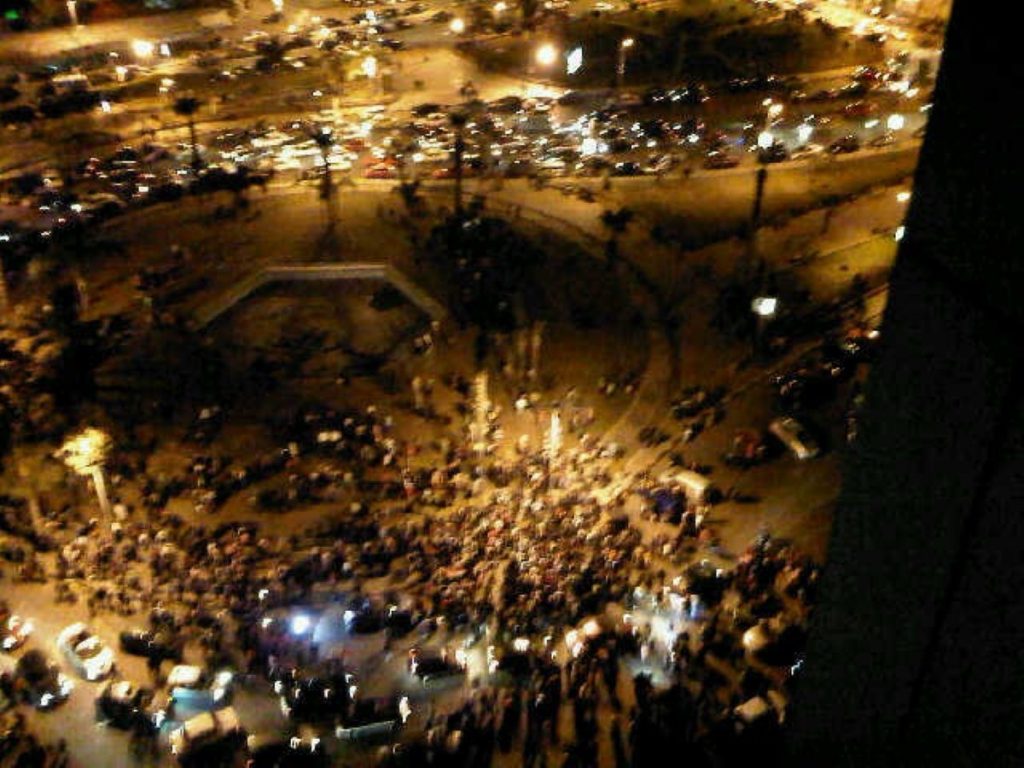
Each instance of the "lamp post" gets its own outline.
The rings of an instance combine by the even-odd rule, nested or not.
[[[620,41],[618,52],[618,58],[616,70],[616,82],[617,88],[620,92],[623,87],[626,68],[627,55],[629,51],[635,44],[635,40],[631,37],[627,37]]]
[[[761,351],[763,333],[766,326],[776,314],[778,302],[777,297],[767,296],[759,296],[754,298],[751,304],[751,308],[755,316],[756,324],[753,344],[754,344],[753,350],[756,357]]]
[[[58,451],[57,456],[63,460],[66,465],[80,475],[91,477],[97,496],[100,508],[105,517],[110,519],[111,509],[107,494],[103,469],[103,463],[110,446],[110,437],[99,429],[91,427],[68,439]]]
[[[534,63],[543,68],[547,68],[554,64],[558,59],[559,53],[558,49],[551,43],[543,43],[532,52],[527,48],[528,53],[526,66],[526,70],[524,74],[523,89],[524,96],[528,95],[528,79],[533,70]]]

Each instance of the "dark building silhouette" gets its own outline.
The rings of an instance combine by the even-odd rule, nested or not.
[[[787,765],[871,768],[878,766],[1024,766],[1024,369],[1024,208],[1020,106],[1022,74],[1019,32],[988,4],[957,1],[953,8],[928,131],[921,153],[906,229],[892,277],[890,301],[882,326],[884,350],[870,377],[859,441],[848,460],[817,612],[813,618],[807,658],[790,707]]]

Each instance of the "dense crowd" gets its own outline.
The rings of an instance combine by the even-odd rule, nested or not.
[[[659,668],[667,688],[640,674],[633,682],[635,706],[613,720],[611,737],[618,765],[650,763],[659,748],[680,748],[693,755],[725,755],[739,736],[737,707],[752,696],[782,702],[780,689],[799,653],[799,633],[817,574],[814,565],[765,539],[746,552],[731,573],[714,569],[669,576],[694,553],[713,544],[700,524],[708,509],[668,481],[618,471],[618,453],[571,423],[565,446],[498,450],[503,434],[496,418],[488,420],[484,446],[469,439],[472,407],[455,409],[466,433],[432,441],[402,441],[391,416],[373,406],[361,411],[306,409],[274,426],[281,447],[244,464],[206,450],[175,475],[151,474],[138,454],[126,451],[109,459],[115,519],[108,527],[69,504],[49,504],[40,509],[46,539],[54,543],[58,600],[85,599],[91,616],[106,611],[143,616],[200,645],[212,670],[226,663],[248,672],[265,672],[281,661],[282,649],[261,643],[258,627],[270,608],[314,602],[324,594],[371,595],[380,576],[391,596],[448,633],[485,630],[500,653],[524,637],[531,645],[512,689],[478,688],[459,710],[432,716],[422,741],[413,740],[387,758],[402,765],[419,764],[488,765],[494,750],[520,745],[527,766],[558,744],[569,767],[597,765],[598,707],[622,711],[618,674],[628,658]],[[235,494],[255,488],[264,487],[250,496],[261,511],[332,500],[343,508],[303,530],[273,535],[274,524],[201,522]],[[646,507],[652,491],[671,495],[682,514],[677,534],[646,539],[628,514],[633,503]],[[589,620],[609,621],[609,607],[672,617],[668,635],[654,633],[652,621],[615,622],[573,646],[560,667],[551,649]],[[752,627],[765,644],[791,643],[768,666],[743,649]],[[198,520],[188,521],[166,510],[173,499],[192,499]],[[558,712],[565,701],[572,703],[572,735],[560,734]],[[26,524],[26,505],[11,502],[3,522]],[[223,417],[215,407],[199,415],[206,428]],[[275,504],[266,503],[266,480],[276,481]]]

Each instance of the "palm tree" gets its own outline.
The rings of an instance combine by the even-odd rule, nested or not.
[[[175,114],[185,117],[188,124],[192,158],[192,166],[194,171],[198,172],[201,166],[201,161],[198,149],[198,143],[196,138],[194,116],[198,111],[201,105],[200,100],[194,96],[190,95],[187,95],[176,98],[172,107]]]
[[[325,126],[311,131],[310,136],[320,150],[323,166],[323,173],[320,192],[320,198],[324,201],[328,218],[328,229],[333,229],[335,222],[335,213],[332,199],[334,192],[332,173],[329,157],[334,144],[333,136],[331,130]]]

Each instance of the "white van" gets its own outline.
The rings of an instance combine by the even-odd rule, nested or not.
[[[817,457],[821,451],[817,442],[800,422],[794,418],[786,416],[773,420],[769,426],[769,432],[781,441],[787,449],[791,451],[797,459],[803,461]]]
[[[661,482],[670,483],[675,483],[683,488],[688,501],[695,503],[711,503],[717,495],[717,490],[712,484],[710,478],[692,470],[678,470],[664,475]]]

